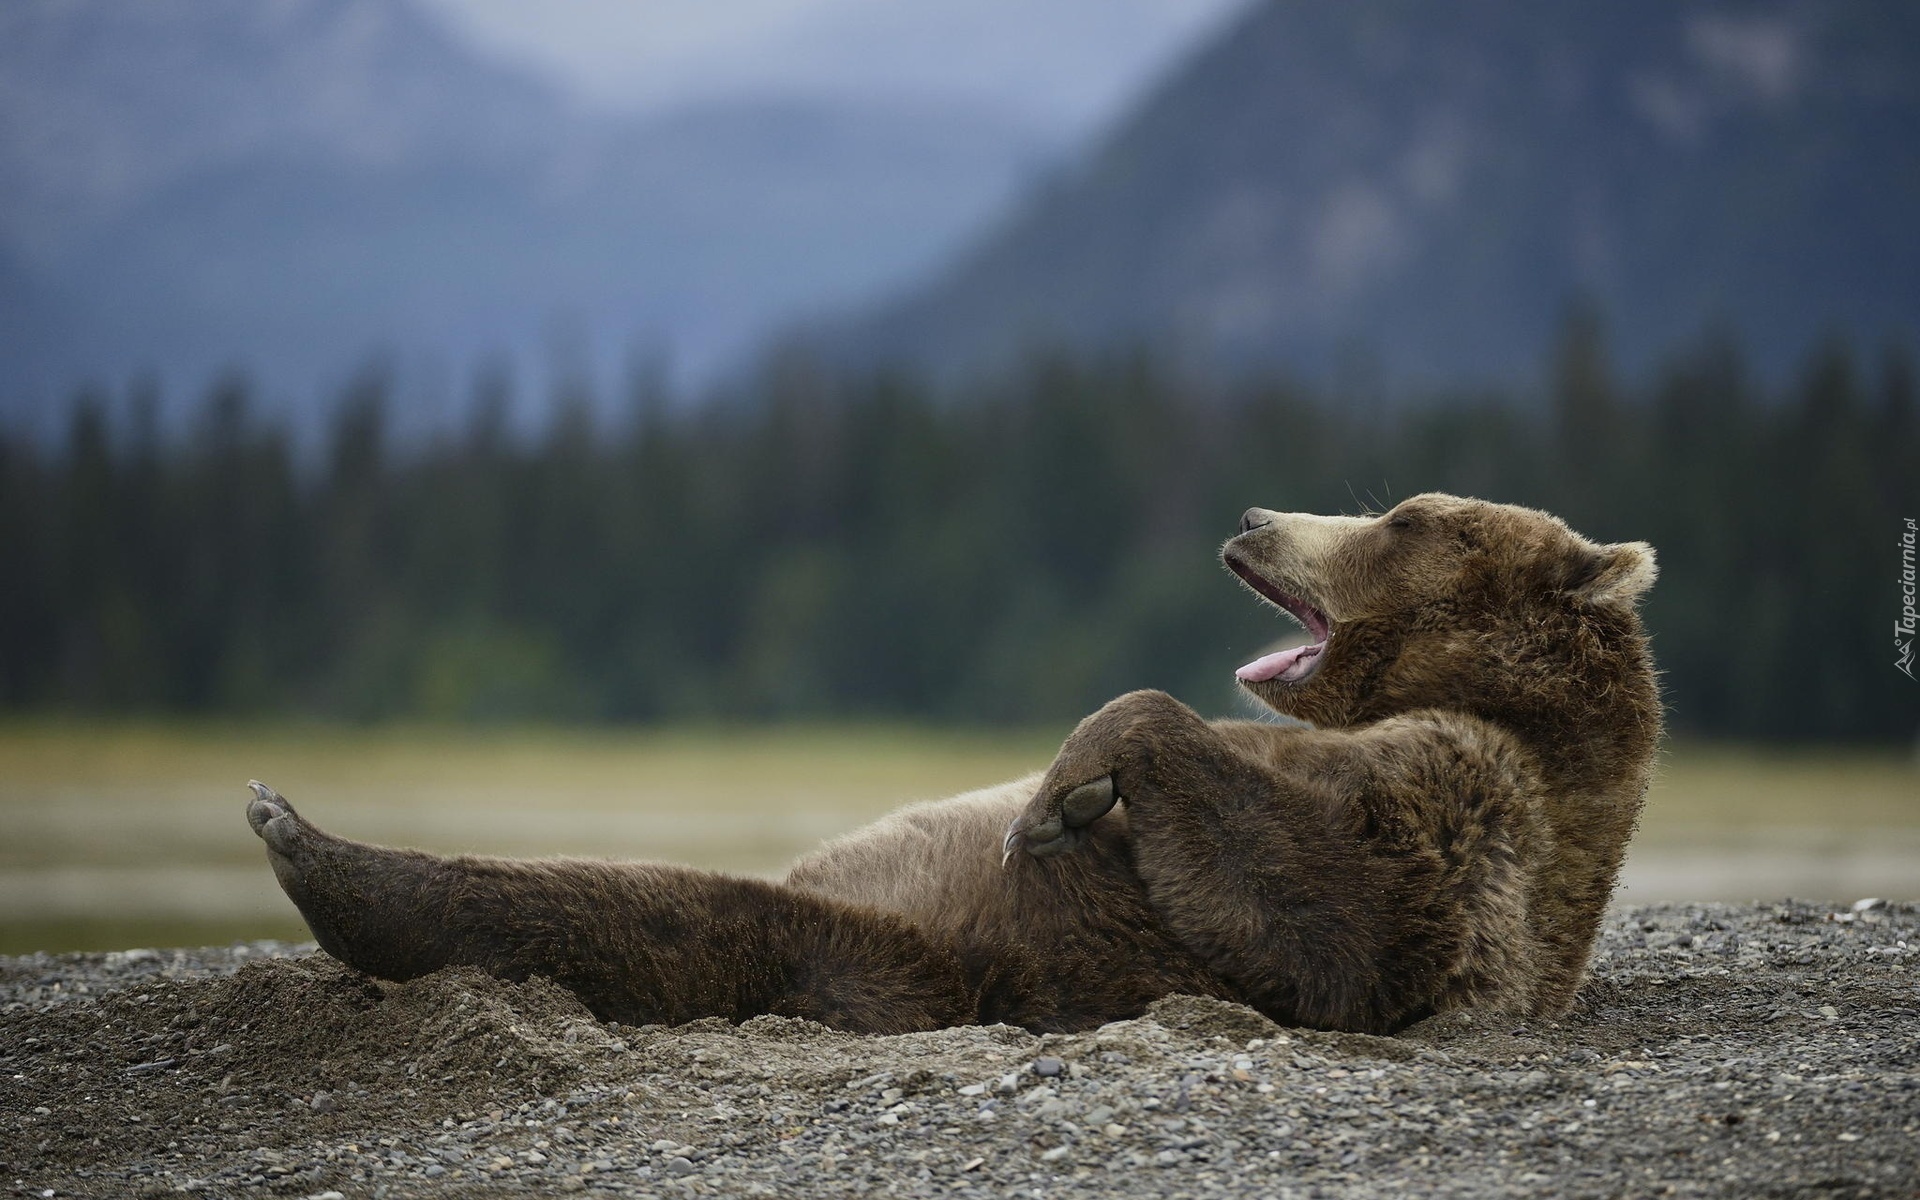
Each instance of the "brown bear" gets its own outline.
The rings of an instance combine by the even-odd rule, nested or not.
[[[784,1013],[855,1031],[895,1032],[982,1021],[1064,1032],[1140,1014],[1154,999],[1179,991],[1241,1001],[1284,1023],[1383,1033],[1443,1010],[1474,1004],[1538,1018],[1564,1011],[1576,990],[1649,781],[1662,721],[1654,668],[1634,603],[1656,577],[1652,549],[1641,543],[1595,545],[1539,511],[1428,493],[1372,517],[1330,517],[1249,510],[1222,557],[1247,587],[1306,626],[1309,643],[1256,659],[1237,673],[1253,696],[1306,725],[1204,719],[1162,692],[1128,693],[1081,722],[1043,775],[898,812],[805,858],[778,884],[659,864],[447,857],[356,844],[321,832],[260,783],[247,811],[280,881],[326,952],[371,975],[398,981],[461,963],[514,979],[543,974],[575,992],[601,1018],[640,1023]]]

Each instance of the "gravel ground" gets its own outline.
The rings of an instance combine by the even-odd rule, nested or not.
[[[229,949],[0,958],[0,1181],[19,1195],[468,1197],[579,1192],[625,1196],[848,1195],[1056,1196],[1663,1195],[1873,1197],[1920,1196],[1920,906],[1843,908],[1787,903],[1758,906],[1661,906],[1612,913],[1591,980],[1567,1019],[1526,1027],[1455,1013],[1389,1039],[1278,1028],[1246,1008],[1180,996],[1144,1016],[1081,1035],[1038,1037],[1005,1026],[863,1038],[780,1017],[671,1027],[604,1025],[543,980],[515,986],[456,970],[400,986],[373,983],[304,946],[261,943]]]

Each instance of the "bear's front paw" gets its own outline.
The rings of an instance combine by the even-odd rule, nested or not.
[[[1108,774],[1074,787],[1062,794],[1059,787],[1044,783],[1031,804],[1011,825],[1003,844],[1003,865],[1020,849],[1035,857],[1050,857],[1074,850],[1085,838],[1085,829],[1110,811],[1118,800],[1112,776]]]

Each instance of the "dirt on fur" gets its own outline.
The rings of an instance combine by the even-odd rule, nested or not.
[[[627,1196],[813,1195],[1100,1196],[1612,1195],[1910,1197],[1920,1192],[1920,906],[1864,904],[1856,909],[1786,903],[1756,906],[1664,906],[1611,913],[1592,975],[1568,1018],[1527,1027],[1454,1013],[1390,1039],[1279,1028],[1248,1008],[1187,997],[1168,998],[1143,1017],[1068,1037],[981,1026],[894,1037],[860,1037],[785,1018],[638,1027],[598,1023],[572,996],[541,979],[514,985],[458,969],[399,986],[371,981],[303,945],[0,958],[0,1186],[34,1196],[528,1196],[570,1191]]]

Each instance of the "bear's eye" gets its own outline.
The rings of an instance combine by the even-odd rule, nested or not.
[[[1389,517],[1386,523],[1389,528],[1400,529],[1410,529],[1414,523],[1410,516],[1403,514],[1396,514]]]

